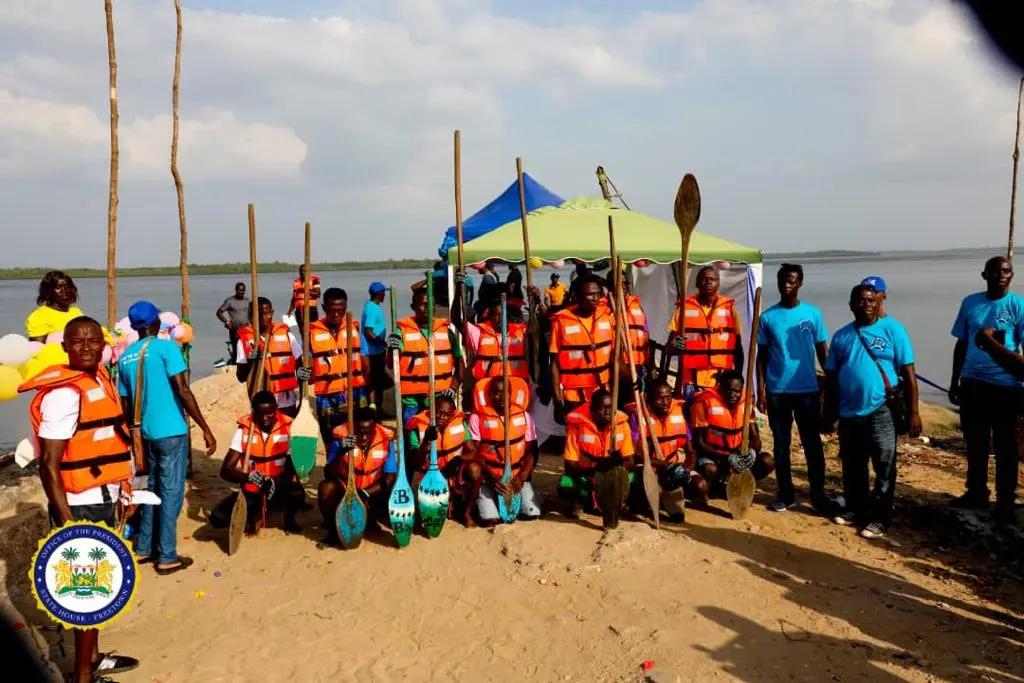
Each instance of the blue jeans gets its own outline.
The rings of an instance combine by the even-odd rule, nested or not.
[[[820,396],[818,392],[793,394],[767,394],[769,424],[773,435],[773,452],[778,490],[778,500],[793,504],[795,496],[791,472],[791,454],[792,426],[795,419],[805,456],[811,501],[819,504],[825,500],[825,458],[819,430],[821,421]]]
[[[142,505],[141,524],[136,543],[136,554],[140,557],[155,556],[157,564],[172,564],[177,562],[176,537],[177,520],[183,507],[189,445],[188,434],[153,440],[145,440],[147,467],[149,471],[149,489],[161,499],[160,506]],[[156,541],[154,549],[154,527],[156,531]]]
[[[896,433],[891,411],[885,405],[867,416],[839,419],[838,430],[846,510],[855,513],[862,522],[877,522],[887,525],[892,517],[897,474]],[[869,481],[868,464],[869,460],[874,470],[875,482],[872,492],[869,496]]]

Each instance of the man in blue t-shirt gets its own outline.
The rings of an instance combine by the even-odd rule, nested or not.
[[[140,355],[144,354],[142,369],[141,428],[146,454],[149,488],[162,500],[159,506],[143,505],[141,515],[141,525],[134,550],[140,561],[155,561],[156,572],[164,576],[192,565],[191,559],[179,556],[176,550],[176,524],[183,505],[189,452],[188,425],[183,415],[185,411],[202,430],[208,456],[216,451],[216,440],[205,420],[189,387],[186,366],[180,348],[174,342],[156,337],[160,329],[159,309],[149,301],[138,301],[130,307],[128,316],[131,327],[139,333],[140,339],[125,350],[118,362],[119,390],[125,415],[133,421]]]
[[[987,284],[986,291],[971,294],[963,300],[951,332],[956,339],[949,395],[950,402],[961,406],[961,421],[967,448],[967,469],[966,493],[952,503],[957,508],[987,509],[990,492],[987,473],[990,440],[994,448],[996,460],[996,521],[1006,523],[1014,521],[1014,500],[1018,474],[1017,422],[1024,408],[1024,384],[1001,366],[973,340],[980,331],[992,328],[991,339],[1013,353],[1018,351],[1024,338],[1024,299],[1009,290],[1013,275],[1013,267],[1005,257],[993,257],[986,262],[982,276]]]
[[[373,404],[378,411],[383,411],[383,394],[391,383],[386,371],[386,352],[387,322],[381,305],[384,300],[387,288],[383,283],[376,281],[371,283],[368,290],[370,298],[363,308],[360,322],[361,336],[361,355],[369,363],[370,373],[368,392],[370,390]]]
[[[830,513],[830,504],[825,492],[825,458],[819,430],[821,422],[820,399],[816,361],[825,367],[828,337],[821,312],[815,307],[799,300],[799,292],[803,283],[803,268],[797,264],[781,264],[776,278],[781,302],[761,313],[757,344],[758,410],[767,414],[773,435],[773,451],[779,498],[768,506],[771,511],[781,512],[795,506],[795,495],[791,472],[791,439],[793,423],[795,418],[806,460],[812,506],[824,515]]]
[[[901,385],[909,419],[909,436],[916,437],[921,433],[921,421],[918,409],[918,393],[911,342],[905,328],[890,316],[879,319],[875,288],[861,284],[852,289],[849,305],[855,320],[834,334],[826,362],[825,431],[831,432],[835,417],[839,417],[839,440],[846,511],[834,518],[835,523],[844,525],[863,524],[860,535],[866,538],[878,538],[885,534],[892,515],[897,472],[896,459],[896,426],[887,400],[888,390]],[[868,464],[870,460],[875,474],[873,493],[869,496]]]

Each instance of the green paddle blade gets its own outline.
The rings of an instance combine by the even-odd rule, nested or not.
[[[399,473],[389,499],[389,515],[391,526],[397,545],[401,548],[409,545],[413,530],[415,519],[415,504],[411,488],[404,470],[404,463],[399,464]]]
[[[299,413],[292,424],[289,443],[291,460],[298,478],[303,482],[307,481],[310,473],[315,465],[317,449],[320,437],[319,425],[307,400],[303,399],[301,405]]]
[[[360,544],[364,534],[367,522],[365,505],[353,488],[349,489],[337,508],[335,518],[339,536],[343,547],[348,550],[357,548]]]

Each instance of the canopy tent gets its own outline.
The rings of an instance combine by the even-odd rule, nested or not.
[[[520,217],[519,189],[517,180],[511,184],[500,195],[463,222],[463,237],[465,242],[478,238],[512,221],[518,221]],[[564,200],[533,179],[529,174],[523,173],[523,180],[526,209],[531,211],[545,207],[562,205]],[[457,246],[456,227],[447,228],[439,253],[445,259],[452,249],[451,262],[456,262],[455,250]]]

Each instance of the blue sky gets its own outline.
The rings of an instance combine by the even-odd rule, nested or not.
[[[684,171],[696,172],[705,198],[701,229],[768,250],[934,248],[1000,244],[1005,236],[1017,76],[989,54],[971,19],[954,4],[928,0],[713,0],[678,2],[491,3],[468,0],[305,2],[186,0],[181,155],[194,260],[202,263],[245,260],[245,202],[256,202],[262,259],[300,260],[302,222],[313,222],[317,259],[332,260],[430,255],[451,220],[451,131],[463,130],[464,209],[467,216],[511,183],[517,154],[536,178],[565,197],[598,193],[592,170],[602,163],[634,209],[669,219],[676,185]],[[106,59],[102,9],[56,0],[9,0],[0,7],[0,235],[6,239],[0,265],[100,266],[105,254],[107,151]],[[170,3],[122,0],[116,2],[122,147],[119,255],[124,265],[167,264],[176,261],[176,204],[167,168],[174,19]]]

